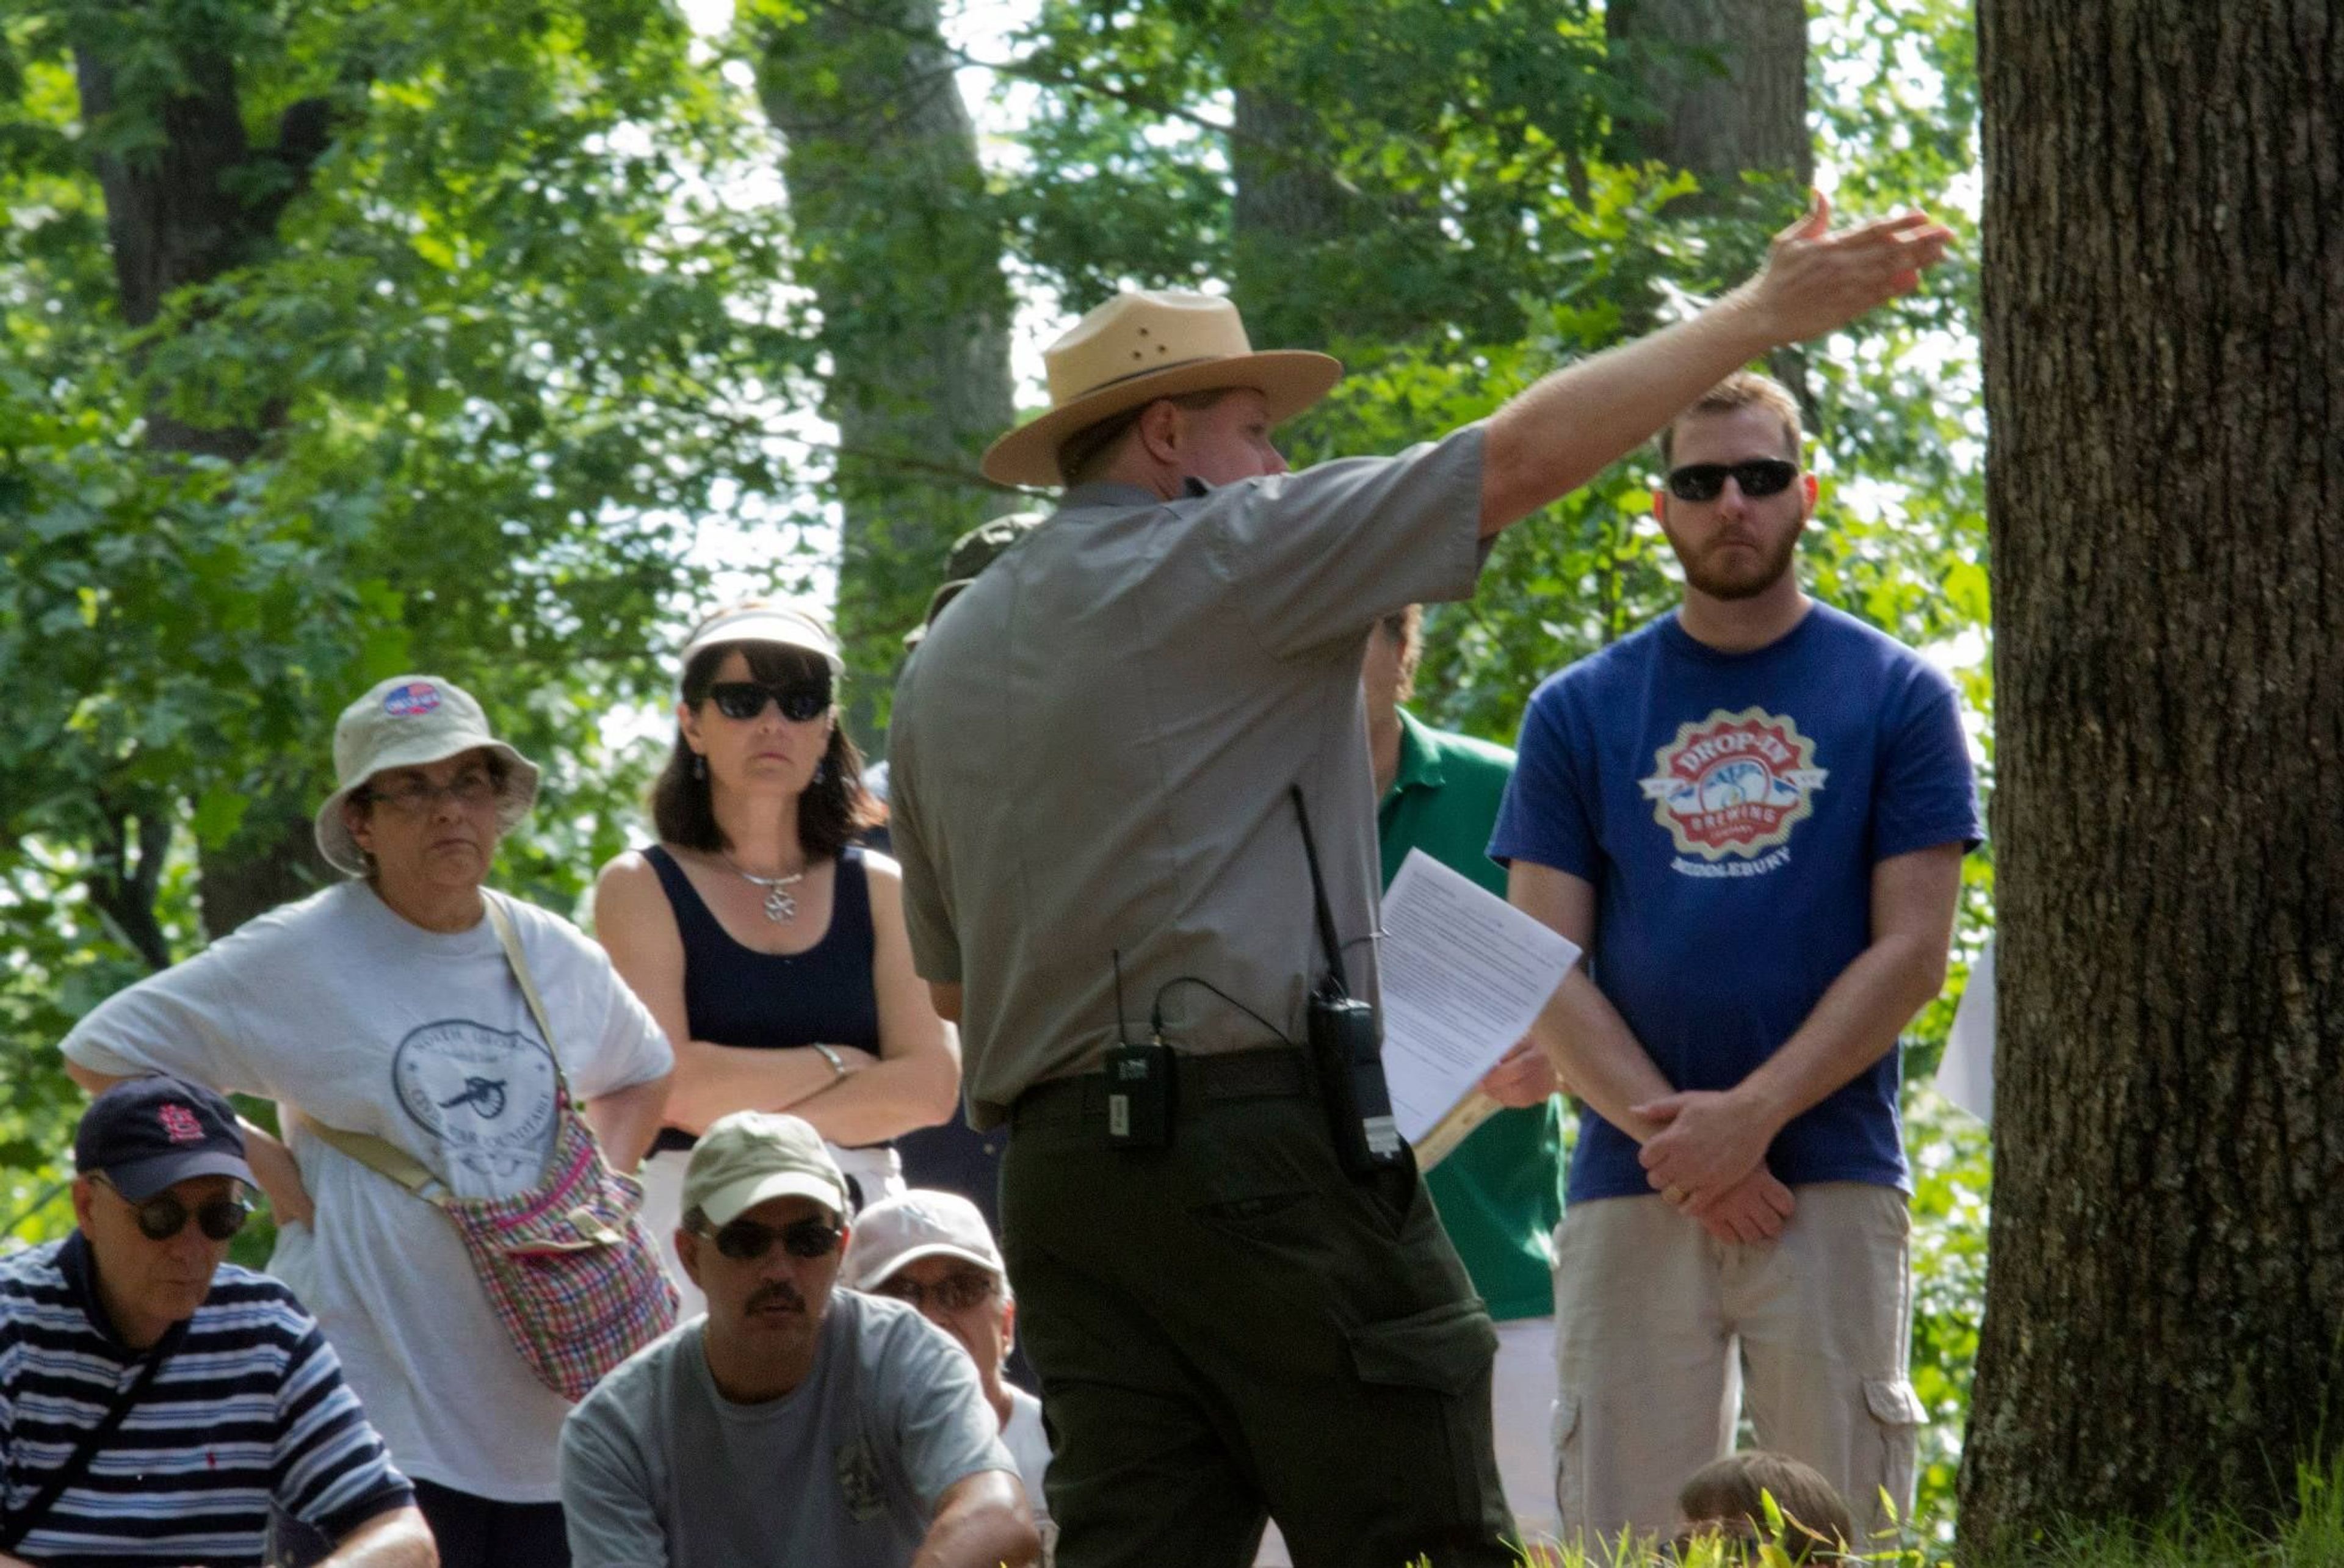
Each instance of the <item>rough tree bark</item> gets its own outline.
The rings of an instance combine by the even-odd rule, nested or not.
[[[998,224],[988,201],[972,120],[955,86],[954,58],[939,35],[936,0],[837,0],[769,35],[760,60],[759,90],[769,116],[784,136],[783,172],[800,256],[798,278],[814,291],[831,368],[824,405],[841,432],[836,480],[844,521],[837,614],[862,694],[852,712],[856,738],[875,744],[868,693],[888,689],[903,653],[899,638],[924,612],[953,539],[1013,503],[976,477],[976,455],[1015,420],[1008,337],[1011,311]]]
[[[1960,1499],[1965,1560],[2022,1542],[2065,1513],[2088,1520],[2153,1518],[2181,1498],[2268,1517],[2290,1504],[2296,1465],[2337,1431],[2344,1238],[2344,826],[2332,793],[2344,744],[2344,25],[2331,0],[2076,5],[2071,0],[1980,0],[1985,159],[1984,358],[1996,638],[1999,1046],[1991,1268]]]
[[[99,152],[92,158],[105,199],[118,308],[126,322],[141,328],[155,322],[175,291],[209,282],[257,259],[275,244],[278,218],[331,140],[328,100],[303,98],[282,112],[274,146],[255,147],[247,136],[235,61],[203,33],[201,23],[111,0],[85,6],[76,15],[74,53],[82,122],[87,127],[122,115],[151,117],[158,141],[133,155]],[[202,912],[207,931],[216,937],[269,906],[308,891],[330,875],[310,844],[304,804],[288,793],[257,799],[232,845],[207,846],[201,858]],[[168,961],[153,905],[171,819],[159,794],[148,791],[107,807],[113,829],[95,856],[92,895],[157,968]],[[261,450],[267,428],[204,426],[185,421],[167,410],[161,389],[145,425],[144,444],[161,461],[196,455],[244,462]],[[158,52],[170,58],[172,88],[150,101],[125,103],[120,86],[123,60],[141,61],[150,81]],[[138,842],[137,873],[127,870],[127,841]]]

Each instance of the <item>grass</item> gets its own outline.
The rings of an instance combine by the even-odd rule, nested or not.
[[[2295,1510],[2288,1521],[2268,1526],[2253,1527],[2231,1514],[2177,1508],[2157,1522],[2131,1525],[2076,1525],[2034,1543],[2001,1552],[1990,1561],[1965,1559],[1947,1549],[1918,1546],[1890,1547],[1851,1556],[1844,1562],[1885,1568],[2344,1568],[2344,1457],[2323,1469],[2306,1467],[2299,1472]],[[1644,1568],[1672,1562],[1680,1568],[1794,1568],[1794,1558],[1769,1541],[1745,1551],[1714,1539],[1695,1543],[1679,1558],[1657,1554],[1652,1541],[1615,1543],[1595,1550],[1551,1546],[1523,1559],[1526,1568]]]

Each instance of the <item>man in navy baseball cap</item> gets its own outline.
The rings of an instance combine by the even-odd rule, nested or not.
[[[178,1183],[197,1176],[228,1176],[251,1189],[258,1187],[245,1159],[245,1144],[230,1102],[207,1088],[161,1076],[125,1080],[97,1097],[86,1110],[75,1140],[75,1163],[81,1176],[102,1173],[115,1192],[136,1205]]]
[[[431,1568],[437,1554],[408,1481],[394,1469],[315,1321],[279,1281],[227,1262],[228,1245],[248,1219],[253,1179],[233,1107],[215,1092],[167,1077],[123,1080],[91,1101],[75,1138],[74,1233],[0,1260],[0,1340],[16,1348],[0,1371],[0,1407],[21,1417],[13,1430],[0,1420],[0,1465],[10,1476],[0,1563],[260,1561],[275,1507],[330,1545],[325,1563]],[[36,1427],[22,1420],[28,1396],[53,1415]],[[138,1485],[123,1486],[124,1457],[135,1450]]]

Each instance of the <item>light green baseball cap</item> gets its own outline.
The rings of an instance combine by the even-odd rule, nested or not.
[[[338,786],[316,813],[314,834],[318,851],[330,865],[352,875],[366,875],[365,856],[342,819],[342,803],[377,774],[392,768],[427,765],[478,748],[491,751],[504,759],[507,777],[498,813],[500,831],[508,831],[527,814],[536,797],[541,770],[516,749],[490,734],[483,709],[471,695],[442,678],[426,674],[407,674],[379,682],[345,709],[336,723],[333,744]]]
[[[846,1181],[818,1132],[803,1119],[782,1113],[741,1110],[720,1118],[700,1136],[689,1160],[682,1185],[682,1204],[685,1212],[698,1208],[712,1226],[722,1227],[760,1203],[780,1197],[803,1197],[825,1205],[843,1221],[853,1214]]]

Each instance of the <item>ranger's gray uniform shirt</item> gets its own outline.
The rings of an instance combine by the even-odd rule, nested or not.
[[[1325,970],[1289,784],[1304,793],[1353,994],[1375,996],[1377,815],[1359,678],[1366,634],[1377,618],[1413,602],[1469,597],[1479,575],[1482,435],[1472,427],[1393,458],[1345,460],[1164,501],[1137,487],[1099,484],[1071,489],[1057,514],[987,568],[936,620],[899,681],[890,734],[891,824],[916,966],[926,979],[963,986],[962,1047],[972,1125],[997,1125],[1020,1093],[1042,1080],[1095,1070],[1117,1033],[1112,954],[1120,949],[1126,1029],[1143,1040],[1160,996],[1165,1038],[1183,1052],[1211,1053],[1273,1043],[1271,1030],[1180,976],[1205,979],[1299,1044],[1311,982]]]

